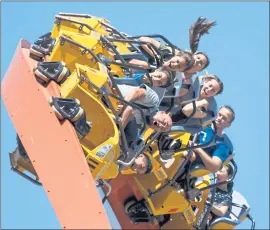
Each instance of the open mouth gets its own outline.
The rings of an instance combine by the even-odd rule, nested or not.
[[[208,95],[208,92],[207,94],[206,89],[203,90],[203,91],[205,95]]]
[[[158,125],[158,122],[157,121],[153,121],[153,125],[156,126]]]
[[[170,61],[168,66],[172,69],[174,69],[174,66],[172,66],[172,61],[171,63]]]

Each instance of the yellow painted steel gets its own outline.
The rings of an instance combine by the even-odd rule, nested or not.
[[[99,88],[101,88],[107,81],[108,76],[107,76],[101,71],[89,67],[76,64],[76,69],[72,74],[62,85],[60,90],[63,98],[76,98],[80,100],[80,104],[86,113],[86,120],[92,122],[92,127],[88,135],[81,139],[80,142],[85,153],[88,164],[95,179],[101,178],[104,179],[108,179],[115,178],[118,174],[118,170],[119,166],[115,163],[116,159],[120,156],[119,139],[119,131],[112,117],[112,115],[101,101],[97,91],[89,84],[81,79],[81,74],[85,77]],[[102,157],[98,156],[97,153],[103,146],[110,146],[110,150]],[[97,135],[98,133],[103,135]]]

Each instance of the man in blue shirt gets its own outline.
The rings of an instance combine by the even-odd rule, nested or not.
[[[209,147],[205,148],[197,148],[192,150],[196,155],[196,159],[191,163],[194,164],[203,163],[205,167],[213,173],[216,173],[220,168],[221,170],[222,165],[226,160],[231,152],[233,151],[233,147],[229,139],[223,132],[225,128],[229,127],[235,118],[235,114],[232,108],[226,105],[221,107],[218,112],[217,116],[215,120],[216,124],[217,134],[212,143]],[[214,134],[214,131],[211,125],[202,130],[199,134],[198,139],[199,144],[207,143],[211,139]]]

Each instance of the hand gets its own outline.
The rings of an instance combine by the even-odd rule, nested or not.
[[[196,159],[196,155],[192,150],[192,154],[189,160],[191,162],[192,162]],[[183,156],[186,157],[187,157],[188,153],[188,151],[186,150],[184,151],[183,152]]]

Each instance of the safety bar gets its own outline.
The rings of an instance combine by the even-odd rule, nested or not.
[[[142,37],[158,38],[162,39],[164,41],[172,48],[172,53],[174,57],[175,55],[175,49],[179,49],[179,48],[171,43],[167,38],[162,35],[158,34],[155,34],[151,35],[143,35],[133,36],[129,36],[126,38],[133,39],[134,39]]]
[[[56,24],[59,25],[60,25],[61,20],[64,21],[66,21],[78,24],[80,25],[79,30],[82,30],[84,26],[85,27],[88,28],[88,29],[96,32],[96,30],[94,28],[87,24],[82,22],[71,19],[66,18],[61,16],[56,15],[55,17],[56,19]]]
[[[128,149],[127,142],[125,137],[124,130],[120,117],[117,114],[109,98],[108,97],[110,96],[124,103],[125,104],[137,109],[140,113],[142,117],[143,121],[143,126],[140,132],[140,135],[145,131],[146,127],[146,119],[144,115],[143,111],[140,107],[117,96],[109,92],[106,92],[102,90],[93,83],[83,75],[81,74],[80,76],[81,80],[86,82],[92,86],[94,88],[101,94],[105,97],[106,101],[107,101],[109,106],[116,118],[116,122],[119,126],[120,132],[121,132],[121,136],[125,151],[123,151],[126,156],[127,156]]]
[[[127,105],[128,105],[134,108],[138,109],[142,117],[143,121],[143,127],[140,132],[140,135],[145,131],[146,127],[146,119],[144,115],[143,110],[137,105],[133,103],[127,101],[111,93],[108,93],[108,95],[126,104]]]
[[[66,13],[60,12],[59,15],[64,16],[77,17],[88,18],[92,18],[92,15],[87,14],[83,14],[71,13]]]
[[[206,143],[198,145],[194,145],[197,137],[197,134],[195,134],[192,141],[191,146],[178,150],[181,151],[187,150],[188,152],[187,157],[186,157],[175,175],[172,180],[167,180],[167,183],[166,183],[162,186],[153,192],[149,189],[148,191],[149,195],[147,196],[151,197],[155,195],[159,192],[161,191],[168,186],[174,185],[173,184],[184,171],[185,170],[185,166],[188,162],[192,155],[192,151],[191,150],[195,148],[204,148],[210,145],[216,136],[217,134],[216,125],[214,120],[213,124],[214,128],[214,133],[210,140]]]
[[[160,34],[151,34],[149,35],[141,35],[133,36],[129,36],[126,38],[134,39],[142,37],[156,38],[160,38],[161,39],[171,47],[172,51],[172,55],[175,56],[175,49],[179,50],[183,50],[181,49],[175,45],[170,42],[169,39],[168,39],[162,35]]]
[[[112,26],[100,21],[99,19],[99,23],[105,27],[106,27],[110,29],[121,38],[126,39],[127,39],[122,33]],[[141,52],[139,48],[132,44],[130,44],[131,46],[139,52]]]
[[[166,111],[166,113],[169,113],[172,109],[174,105],[175,98],[172,97],[170,103],[171,105],[170,106]],[[173,94],[175,94],[176,90],[176,88],[173,88]]]
[[[252,223],[251,230],[254,230],[255,228],[255,223],[256,225],[255,221],[249,213],[247,216],[247,217],[250,221],[251,220]]]
[[[158,132],[153,135],[148,143],[142,147],[141,148],[134,156],[129,162],[124,162],[120,160],[117,161],[118,163],[128,167],[128,166],[132,165],[135,160],[137,156],[144,152],[150,145],[160,134],[160,132]]]
[[[105,64],[114,65],[115,65],[125,68],[137,69],[145,73],[146,77],[147,77],[149,82],[150,82],[150,86],[153,86],[152,80],[147,70],[141,67],[139,67],[136,65],[128,63],[126,64],[121,63],[113,61],[107,58],[105,59],[107,60],[104,59]]]
[[[100,59],[92,50],[81,44],[63,35],[61,35],[60,38],[61,45],[63,45],[66,41],[72,44],[84,49],[82,52],[82,55],[86,55],[85,54],[87,50],[96,61],[104,64]]]
[[[120,66],[126,68],[132,68],[137,69],[145,73],[150,83],[150,86],[154,85],[153,84],[150,76],[148,72],[143,68],[137,66],[137,65],[122,63],[114,62],[107,58],[102,61],[92,50],[81,44],[63,35],[60,36],[60,41],[62,45],[63,45],[65,41],[66,41],[72,44],[84,49],[82,52],[82,55],[86,55],[85,54],[87,50],[96,61],[101,63],[105,65],[108,64],[112,64]],[[119,52],[118,54],[120,55]]]
[[[194,227],[197,229],[195,230],[205,229],[206,226],[208,221],[208,217],[212,209],[212,204],[213,204],[215,199],[216,187],[214,187],[211,191],[211,196],[209,204],[207,201],[205,204],[205,208],[207,208],[206,212],[201,213],[201,216],[198,218],[198,220]],[[201,217],[202,215],[202,218],[200,218]]]
[[[160,67],[163,63],[163,58],[158,49],[152,44],[151,43],[137,40],[120,39],[112,37],[107,36],[107,39],[111,41],[124,43],[135,44],[143,44],[147,45],[149,49],[153,52],[154,57],[155,58],[157,63],[157,67]],[[154,53],[153,50],[158,54],[160,58],[158,59],[157,55]]]
[[[110,43],[108,39],[107,41],[107,38],[103,36],[101,36],[100,39],[103,43],[107,44],[114,52],[116,54],[116,58],[117,56],[121,61],[122,63],[126,64],[126,62],[120,54],[116,49],[113,44]]]
[[[227,184],[233,181],[236,175],[237,171],[237,165],[236,163],[232,158],[231,163],[233,164],[234,168],[234,172],[231,178],[227,180],[213,184],[207,186],[199,189],[201,191],[207,190],[207,189],[219,186],[225,184]]]
[[[251,230],[254,230],[255,228],[255,221],[250,214],[247,214],[247,218],[250,220],[251,220],[252,223]],[[249,208],[245,205],[240,205],[232,202],[232,206],[239,207],[240,208],[247,209]],[[235,215],[231,210],[231,212],[235,217]]]

